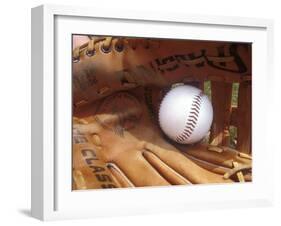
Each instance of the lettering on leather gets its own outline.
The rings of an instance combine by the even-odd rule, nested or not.
[[[175,56],[167,56],[169,57],[165,57],[161,59],[155,59],[155,62],[157,65],[158,70],[162,73],[164,73],[166,71],[173,71],[179,68],[179,66],[181,65],[177,64]],[[166,66],[165,68],[163,67]]]
[[[238,44],[233,44],[229,46],[230,57],[231,56],[235,59],[233,60],[237,66],[237,70],[229,69],[226,67],[226,63],[222,62],[221,61],[220,66],[216,65],[210,60],[209,60],[208,56],[205,56],[206,60],[206,61],[210,66],[220,70],[222,70],[235,73],[244,73],[248,70],[246,65],[243,61],[238,52],[237,47],[238,49]],[[219,55],[220,57],[224,57],[224,53],[223,51],[219,51]]]
[[[105,167],[98,165],[96,165],[98,158],[94,149],[92,149],[86,148],[88,149],[83,149],[81,150],[81,154],[83,157],[86,164],[91,170],[93,174],[94,174],[96,178],[101,184],[101,188],[114,188],[117,187],[113,184],[112,183],[113,181],[110,175],[106,174],[106,170]]]
[[[88,141],[88,140],[84,134],[80,133],[81,132],[77,129],[73,129],[73,143],[76,144],[80,144],[87,143]]]
[[[239,44],[232,44],[228,46],[229,55],[228,56],[225,54],[227,46],[217,46],[218,57],[221,57],[221,61],[217,64],[212,60],[212,56],[209,56],[206,54],[207,50],[203,48],[197,56],[195,52],[184,54],[176,54],[171,56],[160,58],[155,59],[152,63],[162,73],[173,71],[177,69],[182,65],[188,67],[193,66],[198,67],[202,67],[206,65],[206,64],[216,69],[230,72],[235,73],[245,73],[248,69],[245,62],[244,63],[238,51]],[[225,57],[233,57],[232,63],[236,64],[236,69],[228,68],[227,66],[227,62],[224,62]]]

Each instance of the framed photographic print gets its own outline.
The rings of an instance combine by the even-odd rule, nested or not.
[[[267,149],[266,122],[268,101],[267,92],[271,87],[272,37],[273,21],[260,19],[163,14],[102,11],[91,9],[45,5],[32,9],[32,216],[45,220],[136,214],[215,208],[233,208],[272,204],[272,180],[266,173],[272,165],[272,150]]]

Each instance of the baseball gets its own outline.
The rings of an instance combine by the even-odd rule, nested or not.
[[[183,144],[191,144],[199,141],[203,139],[206,135],[210,129],[212,123],[213,117],[213,110],[212,105],[207,95],[204,94],[203,91],[195,87],[188,85],[181,85],[183,86],[178,86],[170,90],[163,99],[160,106],[159,113],[159,120],[160,126],[163,131],[168,137],[177,142]]]

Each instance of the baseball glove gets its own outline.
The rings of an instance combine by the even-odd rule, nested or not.
[[[228,147],[218,147],[200,143],[193,145],[183,145],[177,144],[170,140],[163,134],[158,125],[158,110],[161,99],[169,87],[176,82],[182,82],[191,75],[187,66],[178,70],[157,71],[145,70],[140,74],[131,75],[126,68],[142,65],[149,65],[149,60],[156,56],[163,55],[163,51],[155,41],[141,41],[143,45],[153,44],[155,49],[147,53],[142,50],[139,55],[130,53],[138,47],[138,42],[132,39],[127,42],[131,44],[126,45],[126,40],[107,38],[91,38],[89,41],[73,51],[73,181],[73,189],[86,189],[174,185],[214,183],[226,183],[251,181],[251,156],[239,152]],[[202,63],[202,59],[207,57],[206,52],[202,57],[192,58],[185,64],[194,65]],[[224,60],[235,64],[235,56],[225,56]],[[218,62],[223,60],[214,57],[207,58]],[[241,70],[236,68],[232,65],[229,70]],[[171,43],[167,47],[170,52],[172,48]],[[128,53],[123,50],[129,46]],[[183,49],[182,44],[176,49]],[[199,69],[195,68],[193,72]]]

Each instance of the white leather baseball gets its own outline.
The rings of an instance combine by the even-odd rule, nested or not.
[[[163,99],[160,106],[159,113],[159,119],[160,127],[168,137],[175,141],[179,143],[185,144],[189,144],[197,142],[204,138],[210,129],[212,123],[213,117],[213,110],[212,105],[208,97],[199,89],[195,87],[188,85],[181,85],[183,86],[178,86],[170,90]]]

